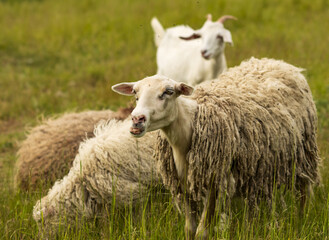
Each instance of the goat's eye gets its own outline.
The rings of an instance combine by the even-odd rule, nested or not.
[[[218,40],[223,41],[223,37],[221,35],[217,35],[217,39],[220,39]]]

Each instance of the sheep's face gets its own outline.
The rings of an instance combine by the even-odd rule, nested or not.
[[[203,58],[207,59],[215,58],[224,52],[225,44],[226,43],[234,44],[233,43],[231,34],[229,30],[225,29],[222,23],[217,21],[213,23],[211,20],[207,20],[201,29],[195,31],[191,36],[185,37],[180,37],[181,39],[186,40],[191,40],[201,38],[202,42],[200,52]]]
[[[166,77],[155,75],[156,76],[149,77],[134,83],[123,83],[115,85],[112,88],[114,91],[124,95],[134,95],[136,99],[136,107],[131,114],[132,118],[132,125],[129,132],[136,137],[141,137],[147,132],[153,131],[158,129],[162,129],[171,124],[177,116],[177,105],[176,100],[179,95],[189,95],[193,92],[193,88],[183,83],[179,83]]]
[[[46,196],[47,197],[43,197],[41,201],[38,201],[34,207],[33,212],[33,216],[34,220],[38,223],[41,223],[42,221],[46,221],[47,219],[52,217],[56,214],[55,209],[54,207],[50,205],[48,197]]]

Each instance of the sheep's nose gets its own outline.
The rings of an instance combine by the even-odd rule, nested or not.
[[[205,56],[207,52],[207,50],[202,50],[201,52],[202,56]]]
[[[134,125],[137,125],[145,122],[146,120],[146,116],[144,115],[140,115],[138,116],[133,116],[132,119]]]

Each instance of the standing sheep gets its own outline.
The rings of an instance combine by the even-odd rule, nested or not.
[[[65,220],[68,224],[75,221],[76,217],[81,218],[92,219],[100,213],[101,213],[104,206],[111,204],[114,197],[117,205],[127,204],[143,197],[148,187],[157,185],[160,181],[155,169],[155,161],[152,157],[154,151],[153,145],[156,139],[156,133],[148,133],[143,140],[137,140],[130,135],[126,130],[130,124],[130,120],[122,121],[111,120],[107,123],[103,123],[97,126],[94,131],[95,137],[86,140],[80,144],[79,151],[74,160],[73,165],[69,173],[62,180],[58,180],[49,191],[47,195],[37,202],[33,210],[33,217],[38,223],[40,227],[44,227],[46,231],[50,233],[54,232],[59,224]]]
[[[115,119],[122,120],[126,118],[130,115],[132,108],[123,108],[117,112],[113,112],[109,110],[99,111],[87,111],[79,113],[72,113],[66,114],[56,119],[49,119],[42,124],[32,129],[26,139],[22,144],[18,152],[17,171],[15,178],[15,185],[22,190],[34,190],[40,187],[45,188],[66,175],[71,167],[74,158],[77,153],[80,142],[87,137],[90,138],[94,136],[93,131],[95,126],[99,121],[104,120]]]
[[[166,76],[172,79],[194,85],[198,84],[206,80],[214,79],[221,73],[227,69],[226,59],[224,53],[225,43],[229,43],[233,45],[231,34],[229,30],[225,29],[223,23],[228,19],[237,19],[232,16],[223,16],[214,22],[211,21],[212,17],[209,13],[207,19],[201,29],[195,31],[188,26],[181,25],[164,30],[157,18],[153,18],[151,22],[155,36],[155,42],[158,48],[157,51],[157,61],[158,69],[157,74]],[[182,41],[185,40],[192,40],[197,39],[193,41]]]
[[[147,132],[160,129],[163,136],[159,138],[156,157],[160,164],[160,172],[164,183],[174,196],[185,194],[186,237],[193,240],[195,235],[204,239],[208,238],[208,228],[213,218],[217,199],[225,193],[227,197],[240,196],[247,198],[251,209],[259,203],[261,199],[266,200],[271,205],[274,189],[280,187],[293,188],[301,194],[303,203],[305,199],[305,190],[320,181],[318,167],[320,162],[316,140],[317,115],[311,92],[306,80],[301,73],[302,69],[277,60],[252,58],[237,67],[229,69],[216,80],[208,81],[199,85],[192,94],[193,88],[183,83],[179,83],[162,76],[153,76],[134,83],[124,83],[113,86],[113,90],[122,94],[136,95],[137,105],[132,114],[133,123],[130,129],[131,134],[139,138]],[[197,208],[202,200],[204,208],[197,228]]]

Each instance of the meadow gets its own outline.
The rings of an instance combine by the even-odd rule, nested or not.
[[[36,201],[46,194],[46,189],[30,192],[22,192],[14,188],[13,178],[15,171],[16,152],[28,129],[36,125],[44,118],[67,112],[87,110],[116,109],[131,100],[116,94],[109,89],[112,85],[119,82],[139,80],[156,72],[156,53],[150,21],[156,15],[165,28],[180,24],[187,24],[194,28],[201,28],[207,13],[212,13],[214,18],[227,14],[236,16],[239,21],[228,21],[225,25],[232,32],[234,47],[226,46],[227,65],[234,66],[252,56],[282,59],[289,63],[304,68],[318,110],[318,144],[323,162],[322,175],[322,185],[315,188],[313,201],[309,201],[303,215],[299,216],[299,204],[292,194],[285,194],[288,207],[284,208],[276,201],[271,212],[262,211],[251,219],[246,216],[247,208],[241,200],[233,204],[229,221],[222,231],[213,232],[213,239],[329,239],[329,37],[329,0],[271,0],[220,0],[216,1],[206,0],[181,1],[173,0],[162,1],[140,0],[0,0],[0,186],[0,239],[39,239],[38,228],[32,217],[32,208]],[[176,210],[168,193],[151,191],[146,202],[142,202],[135,207],[129,206],[120,209],[114,205],[98,220],[77,222],[77,226],[61,225],[57,239],[184,239],[184,218]]]

